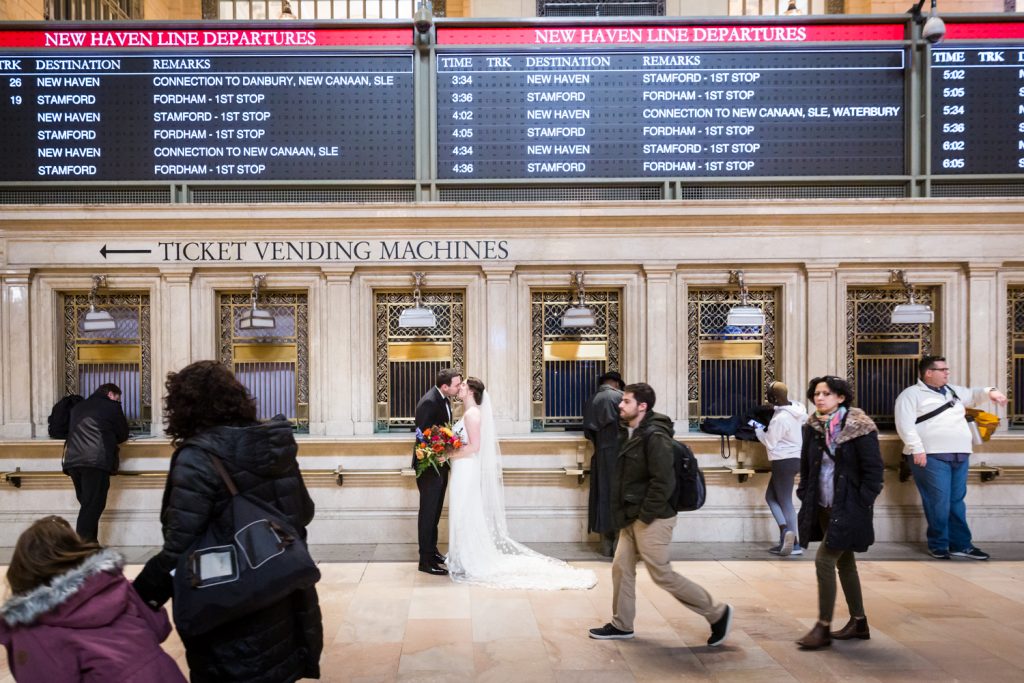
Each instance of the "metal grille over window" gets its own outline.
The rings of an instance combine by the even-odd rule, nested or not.
[[[933,353],[933,324],[921,323],[891,323],[894,307],[907,303],[907,293],[903,287],[848,288],[846,329],[847,343],[847,377],[855,389],[856,405],[864,410],[881,429],[894,429],[894,407],[897,396],[903,389],[917,382],[917,362],[922,355]],[[938,288],[914,286],[915,302],[934,308]]]
[[[665,0],[537,0],[537,16],[542,17],[587,17],[610,16],[662,16],[666,15]]]
[[[418,301],[412,291],[375,291],[375,419],[377,431],[407,431],[413,429],[416,402],[433,385],[438,371],[450,367],[463,368],[465,364],[465,299],[463,291],[435,291],[423,290]],[[433,327],[406,327],[401,324],[402,313],[418,306],[434,313]]]
[[[151,430],[152,412],[150,322],[149,294],[117,292],[94,295],[82,293],[63,294],[64,362],[61,390],[63,395],[76,393],[87,396],[104,383],[115,383],[122,391],[122,404],[132,432],[147,433]],[[104,324],[90,324],[94,319],[102,319]]]
[[[620,292],[616,290],[588,290],[580,300],[569,290],[554,291],[536,290],[531,291],[531,361],[532,427],[534,431],[582,428],[582,413],[586,402],[596,389],[598,377],[606,371],[620,371],[621,353],[621,315]],[[582,327],[565,326],[567,310],[582,311],[580,303],[592,313],[594,325]],[[581,322],[570,314],[569,325]]]
[[[690,429],[697,429],[701,418],[726,417],[744,413],[765,401],[765,387],[776,378],[777,298],[775,289],[749,289],[745,303],[737,290],[699,288],[688,291],[688,417]],[[761,309],[764,314],[764,325],[729,325],[729,312],[742,305]]]
[[[410,19],[413,15],[418,0],[290,0],[289,4],[292,16],[297,19]],[[218,19],[252,19],[257,20],[281,18],[283,3],[279,0],[218,0]],[[446,0],[433,0],[433,17],[446,17]]]
[[[298,432],[309,432],[309,346],[308,293],[271,290],[259,290],[257,316],[253,315],[252,292],[227,292],[219,294],[219,323],[220,361],[231,367],[236,376],[256,400],[258,418],[263,421],[281,413],[294,423]],[[269,314],[269,321],[263,314]]]
[[[1017,286],[1008,288],[1008,370],[1009,380],[1006,384],[1009,388],[1008,397],[1010,401],[1007,410],[1009,427],[1014,428],[1024,427],[1024,286]]]
[[[44,7],[44,16],[46,20],[55,21],[100,21],[137,20],[143,18],[143,0],[46,0]]]

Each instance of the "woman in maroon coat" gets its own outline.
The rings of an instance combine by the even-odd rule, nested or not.
[[[9,668],[18,682],[182,683],[186,680],[173,660],[159,646],[172,630],[165,611],[148,608],[122,574],[124,559],[119,553],[82,540],[64,519],[52,515],[34,523],[19,538],[6,576],[13,595],[0,609],[0,642],[7,650]]]

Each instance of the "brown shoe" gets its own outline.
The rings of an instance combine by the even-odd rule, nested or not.
[[[866,617],[861,617],[857,618],[851,617],[848,623],[840,631],[834,631],[830,633],[831,638],[838,640],[859,639],[870,640],[870,633],[868,623]]]
[[[813,650],[830,646],[831,642],[828,626],[824,625],[817,621],[813,628],[802,638],[795,642],[803,649]]]

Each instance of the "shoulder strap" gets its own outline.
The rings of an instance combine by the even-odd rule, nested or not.
[[[919,424],[936,416],[948,409],[953,407],[955,403],[952,399],[939,407],[925,414],[920,416],[916,419],[915,424]],[[955,393],[954,396],[956,398]]]
[[[218,473],[225,484],[232,497],[237,496],[239,492],[229,473],[227,471],[219,457],[212,453],[204,449],[203,451],[209,458],[214,468]]]

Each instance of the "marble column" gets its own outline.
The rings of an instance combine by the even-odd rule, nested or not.
[[[192,325],[191,286],[194,268],[178,268],[161,271],[160,298],[158,335],[150,335],[155,348],[151,349],[152,367],[152,434],[159,435],[163,434],[162,399],[167,372],[179,371],[193,361],[192,346],[193,333]]]
[[[999,316],[999,301],[1001,293],[997,276],[999,271],[998,264],[970,262],[967,269],[968,279],[967,295],[967,339],[964,346],[966,353],[966,372],[958,373],[954,370],[954,377],[971,386],[997,386],[1005,393],[1006,373],[999,368],[1000,350],[994,340],[1002,338],[998,329],[1006,324]],[[1005,408],[991,404],[986,409],[994,411],[998,408],[999,414],[1005,418]]]
[[[665,414],[674,420],[677,432],[686,430],[686,424],[681,420],[685,414],[685,406],[681,404],[682,394],[679,390],[681,383],[678,365],[678,343],[676,270],[674,266],[659,266],[644,265],[646,299],[646,362],[642,379],[654,388],[657,398],[655,411]]]
[[[31,271],[0,271],[0,355],[0,437],[16,439],[33,437],[33,431],[31,410],[32,400],[31,368],[32,364],[31,345],[29,286],[31,282]]]
[[[529,430],[530,415],[517,416],[515,412],[517,401],[517,385],[516,380],[519,361],[516,356],[516,345],[514,341],[514,332],[517,328],[518,314],[512,280],[515,266],[507,264],[483,265],[485,281],[486,337],[484,366],[487,374],[485,380],[491,397],[497,431],[502,434]]]
[[[353,358],[351,332],[355,328],[352,316],[352,281],[354,268],[350,266],[332,266],[321,269],[326,283],[320,337],[325,360],[321,364],[321,386],[325,387],[322,397],[311,396],[311,400],[319,400],[323,431],[326,436],[346,436],[354,434],[353,405],[353,393],[357,383],[353,381],[352,362]]]
[[[815,263],[806,265],[807,281],[807,298],[804,348],[806,348],[804,374],[807,379],[826,374],[846,376],[845,368],[839,368],[838,339],[846,340],[846,333],[840,334],[845,328],[845,324],[839,317],[837,269],[839,263]],[[802,387],[791,387],[791,392],[802,393]],[[794,340],[799,344],[801,340]]]

